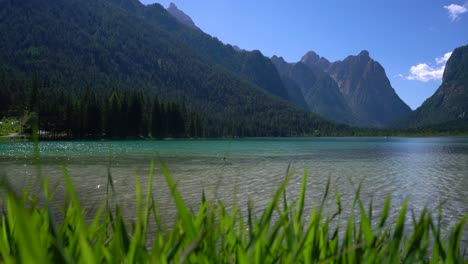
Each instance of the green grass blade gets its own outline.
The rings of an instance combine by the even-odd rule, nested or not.
[[[196,235],[196,232],[192,217],[181,196],[177,189],[176,185],[173,180],[164,163],[161,161],[160,163],[163,174],[170,189],[177,208],[179,214],[179,218],[181,219],[184,230],[186,233],[189,240],[195,239]]]

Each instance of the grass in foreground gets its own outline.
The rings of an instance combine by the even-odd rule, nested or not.
[[[137,197],[136,220],[128,222],[123,216],[121,207],[110,208],[109,197],[112,192],[112,179],[108,185],[108,197],[98,209],[91,221],[87,221],[68,173],[64,167],[64,178],[66,205],[60,208],[54,200],[54,191],[45,178],[43,191],[45,203],[38,204],[38,197],[33,196],[26,190],[19,196],[4,182],[1,188],[6,192],[1,201],[3,208],[0,226],[0,262],[13,263],[308,263],[464,263],[460,245],[465,219],[454,226],[446,237],[442,237],[440,224],[426,210],[414,221],[412,231],[404,232],[407,209],[407,201],[402,204],[397,222],[393,226],[386,223],[390,208],[390,199],[387,198],[382,214],[376,217],[372,215],[372,208],[365,208],[357,197],[353,204],[358,213],[357,217],[350,215],[345,225],[333,224],[333,220],[341,215],[341,199],[339,193],[334,193],[339,210],[332,216],[324,216],[324,203],[311,211],[307,221],[304,212],[307,173],[304,173],[301,192],[296,202],[288,203],[285,192],[290,175],[283,182],[259,218],[253,212],[253,203],[249,204],[247,215],[243,215],[236,204],[230,211],[220,202],[212,202],[204,198],[195,214],[185,204],[165,166],[161,163],[162,172],[171,190],[178,212],[178,218],[173,228],[168,230],[162,230],[157,204],[152,195],[154,163],[151,169],[147,190],[143,192],[140,181],[136,179],[136,193]],[[63,216],[59,223],[51,214],[57,206]],[[156,232],[149,238],[149,225],[152,220],[157,228]],[[322,202],[330,192],[328,186]],[[370,223],[377,219],[377,224]]]

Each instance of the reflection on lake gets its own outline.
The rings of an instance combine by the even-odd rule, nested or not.
[[[192,208],[196,208],[203,189],[210,198],[222,200],[229,204],[236,199],[244,208],[251,198],[259,210],[266,204],[285,176],[290,163],[293,176],[287,190],[288,197],[294,199],[298,194],[304,167],[308,173],[308,191],[306,204],[308,208],[319,202],[329,176],[332,190],[339,189],[345,208],[349,209],[357,186],[362,183],[361,197],[366,201],[373,200],[377,212],[387,195],[391,193],[394,217],[404,199],[409,196],[411,209],[418,213],[424,206],[436,212],[438,205],[442,203],[445,223],[450,225],[468,213],[468,138],[314,138],[309,139],[257,139],[223,140],[121,141],[40,142],[42,171],[55,182],[62,177],[62,163],[68,168],[81,198],[89,206],[98,204],[105,197],[108,167],[112,175],[119,201],[126,204],[126,213],[131,216],[134,211],[135,183],[137,174],[145,184],[148,178],[151,159],[156,161],[156,172],[154,194],[166,219],[171,219],[175,213],[169,191],[158,167],[159,159],[165,163],[174,178],[183,197]],[[37,174],[32,153],[32,142],[1,142],[0,147],[0,175],[6,175],[14,186],[24,186],[28,180],[34,181]],[[333,196],[327,202],[330,211],[334,211]],[[467,230],[465,226],[464,244],[467,244]]]

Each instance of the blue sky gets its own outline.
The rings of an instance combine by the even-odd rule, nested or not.
[[[441,82],[440,78],[444,64],[443,56],[457,47],[468,44],[468,0],[363,0],[357,1],[335,0],[321,1],[313,0],[279,1],[255,0],[172,0],[179,8],[189,15],[202,30],[226,43],[234,44],[246,50],[258,49],[266,56],[278,55],[290,62],[296,62],[308,51],[312,50],[331,61],[340,60],[351,54],[357,54],[364,49],[368,50],[372,58],[380,62],[384,67],[392,85],[403,100],[414,109],[435,92]],[[145,4],[157,2],[167,7],[171,1],[161,0],[140,0]]]

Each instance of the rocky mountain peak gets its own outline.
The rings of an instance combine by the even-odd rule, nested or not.
[[[369,51],[366,50],[362,50],[358,55],[358,57],[365,58],[369,58],[370,60],[370,56]]]
[[[301,61],[305,61],[318,62],[320,60],[320,56],[316,53],[314,51],[310,51],[308,52],[302,57]]]
[[[277,62],[286,63],[286,62],[283,57],[280,57],[276,55],[273,55],[271,58],[271,60]]]
[[[272,62],[279,71],[279,72],[285,74],[283,73],[287,72],[292,65],[285,61],[283,57],[279,57],[275,55],[271,57],[271,60]]]
[[[329,67],[331,63],[325,58],[324,57],[320,57],[318,54],[313,51],[309,51],[301,58],[301,62],[308,66],[309,67],[317,67],[321,69],[326,71]]]
[[[340,90],[354,114],[358,117],[359,124],[365,126],[385,126],[409,114],[411,110],[398,96],[391,85],[383,67],[376,61],[371,58],[367,50],[363,50],[357,55],[348,56],[345,60],[334,62],[330,67],[328,72],[334,80],[338,83]]]
[[[173,3],[171,2],[168,7],[167,10],[170,14],[176,18],[179,22],[188,26],[194,29],[198,29],[198,28],[195,24],[191,18],[191,17],[186,14],[181,10]]]

